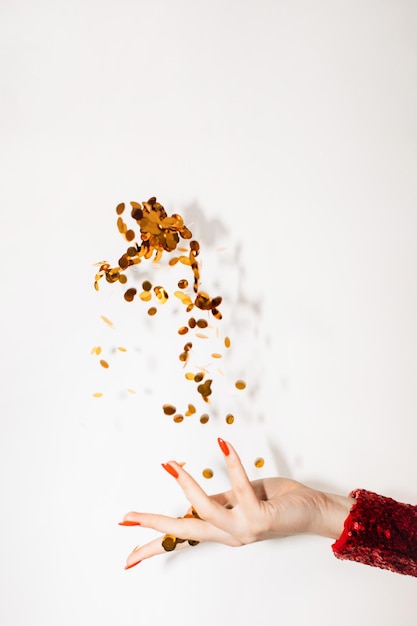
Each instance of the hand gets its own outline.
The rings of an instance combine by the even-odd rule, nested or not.
[[[343,530],[343,522],[355,500],[351,498],[324,493],[308,487],[296,481],[284,478],[269,478],[250,482],[239,457],[231,444],[219,439],[219,445],[225,457],[232,488],[226,492],[208,496],[195,480],[175,461],[162,465],[178,482],[191,505],[185,518],[175,518],[156,514],[131,512],[126,515],[121,525],[131,526],[136,525],[154,529],[166,534],[199,542],[216,542],[231,546],[239,546],[267,539],[303,533],[311,533],[337,539]],[[143,560],[165,552],[161,537],[134,550],[128,557],[125,569],[129,569]],[[183,540],[175,549],[182,549],[190,545]],[[198,512],[198,517],[193,516]]]

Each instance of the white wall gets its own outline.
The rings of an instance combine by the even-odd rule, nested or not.
[[[215,437],[225,437],[237,445],[253,477],[279,473],[343,494],[358,486],[416,504],[417,345],[416,76],[416,4],[411,1],[188,1],[3,1],[1,8],[1,158],[2,378],[0,452],[2,496],[0,624],[18,626],[214,624],[346,624],[416,625],[416,580],[333,558],[328,540],[306,537],[253,545],[237,550],[211,545],[145,562],[124,572],[125,555],[137,544],[154,536],[151,531],[119,528],[117,521],[131,508],[181,515],[186,502],[160,464],[171,458],[182,459],[197,477],[206,465],[216,472],[211,482],[200,479],[210,492],[228,486]],[[244,396],[225,391],[214,401],[218,416],[203,428],[196,420],[175,426],[161,416],[160,405],[176,394],[180,402],[188,401],[177,356],[174,309],[150,322],[141,306],[126,305],[111,286],[93,291],[93,263],[104,258],[115,261],[123,245],[116,232],[114,208],[118,202],[142,201],[155,194],[169,212],[183,213],[202,245],[203,272],[208,290],[225,296],[223,328],[233,339],[224,385],[241,373],[249,384]],[[89,350],[99,343],[110,353],[111,369],[101,371]],[[234,425],[225,427],[222,416],[231,407],[238,416]],[[110,352],[119,343],[129,348],[125,360]],[[267,461],[263,470],[253,468],[253,458],[262,453]],[[102,313],[115,321],[115,331],[101,323]],[[106,393],[99,401],[91,396],[100,387]]]

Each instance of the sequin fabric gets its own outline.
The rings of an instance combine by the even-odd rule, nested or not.
[[[398,502],[390,498],[365,490],[358,489],[353,491],[348,495],[356,500],[345,522],[343,531],[340,537],[332,546],[333,552],[337,558],[351,560],[406,575],[417,576],[417,506]]]

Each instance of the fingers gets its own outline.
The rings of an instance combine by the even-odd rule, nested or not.
[[[229,543],[230,537],[228,533],[204,520],[193,517],[177,518],[156,514],[137,512],[130,512],[124,518],[122,525],[133,525],[134,523],[139,526],[156,530],[162,533],[169,534],[177,537],[190,539],[202,542],[210,542]]]
[[[253,518],[257,513],[260,507],[259,502],[254,490],[238,455],[231,444],[219,438],[218,443],[224,455],[235,499],[249,519]]]
[[[177,463],[175,461],[171,461],[167,464],[162,465],[175,479],[178,482],[190,504],[197,510],[200,517],[215,526],[228,532],[231,522],[227,509],[215,499],[208,496],[192,476]]]

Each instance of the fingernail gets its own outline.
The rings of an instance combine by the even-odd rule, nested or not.
[[[161,464],[164,469],[175,478],[178,478],[178,473],[171,465],[167,463],[168,464],[161,463],[163,464]]]
[[[228,456],[230,452],[229,448],[228,448],[227,444],[223,439],[219,438],[218,439],[218,443],[221,449],[225,456]]]
[[[139,522],[131,521],[124,521],[117,523],[122,526],[140,526],[140,524]]]
[[[138,561],[132,564],[128,565],[125,566],[124,569],[127,570],[137,565],[141,562],[141,561],[142,560]]]

